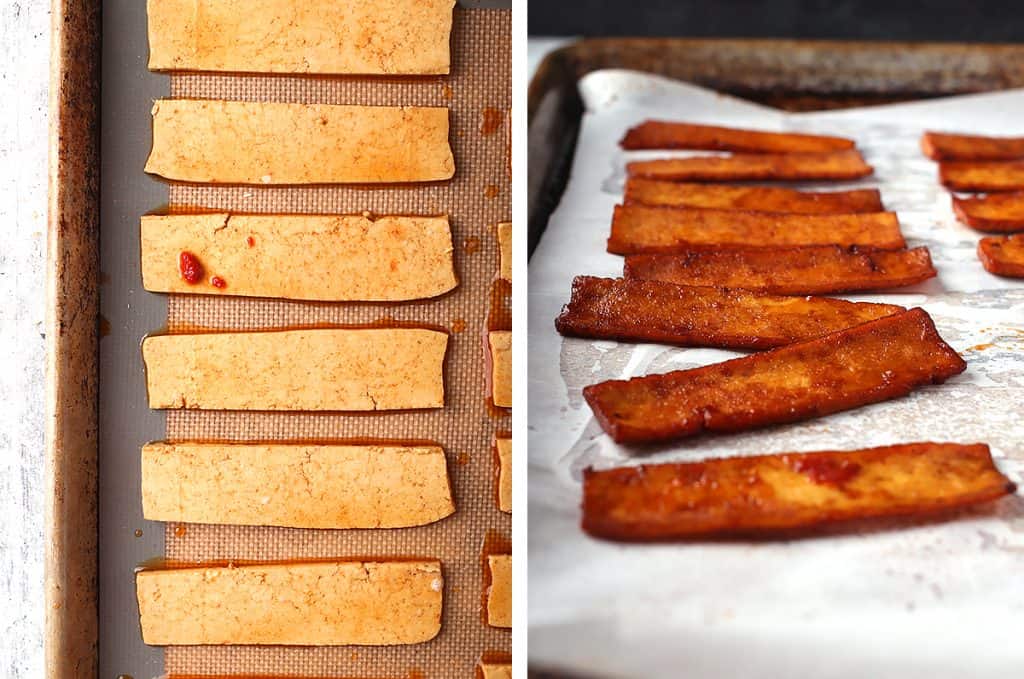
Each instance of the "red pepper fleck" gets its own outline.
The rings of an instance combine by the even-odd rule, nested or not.
[[[254,237],[250,236],[248,237],[247,238],[247,243],[249,247],[254,247],[255,245],[255,241]]]
[[[204,272],[203,267],[198,258],[193,254],[186,251],[182,251],[179,256],[179,268],[182,278],[190,284],[196,284],[202,280]]]
[[[227,284],[225,280],[218,276],[213,276],[210,280],[211,285],[217,288],[221,289],[225,288]]]

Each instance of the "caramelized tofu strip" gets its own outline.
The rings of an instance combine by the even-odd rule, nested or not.
[[[1024,161],[949,161],[939,163],[939,181],[948,189],[967,192],[985,192],[1016,191],[1024,190]]]
[[[978,255],[985,269],[991,273],[1002,276],[1017,278],[1024,278],[1024,234],[1015,236],[991,237],[981,239],[978,248]]]
[[[624,277],[657,280],[684,285],[740,288],[780,295],[823,294],[896,288],[919,283],[937,275],[926,247],[907,250],[862,252],[837,246],[703,251],[689,251],[674,255],[636,255],[625,257]]]
[[[940,382],[965,370],[967,364],[940,337],[927,313],[917,308],[808,341],[704,367],[624,380],[613,380],[586,387],[582,392],[604,430],[618,443],[647,443],[694,435],[703,432],[729,432],[808,419],[906,395],[919,386]]]
[[[819,153],[852,149],[855,145],[854,140],[838,137],[793,133],[770,132],[686,123],[649,120],[628,130],[620,144],[622,148],[631,150],[646,149],[682,149],[766,153]]]
[[[615,207],[607,251],[616,254],[670,254],[682,251],[730,248],[764,248],[824,245],[859,246],[871,249],[902,249],[905,245],[896,214],[891,212],[838,215],[790,215],[774,213],[682,208],[668,208],[628,205]]]
[[[849,451],[829,451],[711,459],[701,462],[624,467],[600,471],[584,470],[582,528],[592,536],[621,541],[647,541],[720,537],[770,537],[835,526],[850,521],[881,518],[929,516],[993,500],[1014,492],[1016,486],[995,468],[987,445],[924,442]]]
[[[921,148],[924,154],[934,160],[1010,160],[1024,158],[1024,137],[996,137],[952,134],[933,132],[925,132],[921,139]]]
[[[875,189],[827,192],[809,192],[777,187],[743,186],[673,182],[631,178],[626,182],[624,200],[625,204],[641,204],[653,206],[682,207],[806,214],[846,214],[880,212],[884,210],[879,191]]]
[[[820,336],[906,310],[896,305],[860,303],[821,297],[792,297],[763,295],[746,291],[707,287],[691,287],[637,279],[613,279],[581,276],[574,279],[571,300],[554,323],[562,335],[595,338],[746,350],[777,347]]]
[[[979,197],[960,198],[954,195],[952,199],[954,213],[960,222],[977,230],[985,232],[1010,233],[1024,230],[1024,192],[1013,192],[1011,193],[1000,193]]]
[[[663,180],[720,182],[739,181],[771,181],[850,180],[868,176],[873,173],[873,169],[856,150],[828,153],[750,154],[737,154],[729,156],[707,156],[636,161],[627,165],[628,176]]]

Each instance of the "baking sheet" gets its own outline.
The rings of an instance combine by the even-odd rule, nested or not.
[[[980,235],[954,221],[947,192],[937,183],[935,165],[918,152],[917,139],[924,127],[998,134],[1019,133],[1024,90],[838,112],[787,114],[677,82],[634,72],[601,70],[579,81],[586,110],[569,184],[530,263],[529,621],[531,665],[605,676],[654,677],[994,677],[1011,676],[1024,660],[1024,651],[1012,636],[1024,606],[1024,584],[1016,574],[1024,563],[1024,504],[1018,496],[1000,502],[995,516],[970,512],[954,523],[906,525],[900,530],[789,542],[637,546],[600,542],[584,536],[578,529],[581,469],[589,465],[600,467],[740,454],[859,447],[917,440],[987,441],[1002,471],[1020,482],[1024,465],[1024,282],[996,278],[983,270],[974,253]],[[934,318],[943,337],[962,353],[970,366],[965,374],[902,399],[808,422],[728,436],[706,436],[639,452],[613,444],[596,423],[579,390],[594,382],[702,365],[736,356],[733,352],[560,338],[552,322],[568,298],[573,275],[621,276],[622,258],[604,252],[613,207],[621,198],[626,161],[685,152],[622,152],[616,144],[628,127],[650,117],[769,129],[828,133],[854,137],[877,172],[873,178],[846,184],[804,184],[803,188],[880,187],[887,208],[898,211],[909,246],[929,246],[939,278],[895,294],[847,296],[851,299],[923,306]]]

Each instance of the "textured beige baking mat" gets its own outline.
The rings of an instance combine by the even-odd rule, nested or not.
[[[347,439],[432,440],[446,449],[457,512],[432,526],[395,530],[338,531],[172,524],[166,527],[166,558],[178,562],[293,560],[330,557],[435,557],[442,561],[445,581],[441,634],[426,644],[394,647],[168,647],[165,670],[170,674],[282,675],[321,677],[473,677],[475,662],[486,652],[511,652],[511,632],[486,626],[482,612],[483,569],[481,555],[486,539],[508,540],[511,528],[510,516],[496,509],[494,433],[510,430],[509,417],[488,404],[484,336],[488,327],[498,255],[494,225],[511,217],[507,111],[511,104],[511,12],[506,10],[458,9],[455,13],[452,74],[447,77],[384,79],[184,75],[171,78],[172,97],[338,104],[446,106],[451,108],[451,139],[457,167],[454,180],[445,183],[404,187],[258,187],[172,186],[170,209],[211,208],[240,212],[301,213],[450,214],[459,288],[437,300],[396,305],[307,303],[256,299],[178,295],[170,297],[168,327],[171,332],[195,328],[245,330],[302,326],[407,322],[447,328],[451,336],[445,370],[447,406],[437,411],[359,415],[335,414],[171,411],[166,422],[169,440],[322,440]],[[497,313],[490,323],[508,328],[508,314]]]

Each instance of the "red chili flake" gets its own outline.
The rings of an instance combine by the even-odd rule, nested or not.
[[[203,267],[198,258],[193,254],[186,251],[182,251],[179,256],[179,268],[182,278],[190,284],[196,284],[202,280],[204,273]]]
[[[218,276],[213,276],[210,280],[211,285],[217,288],[221,289],[225,288],[227,284],[225,280]]]
[[[247,243],[250,248],[255,246],[255,241],[254,237],[250,236],[248,237],[247,238]]]

